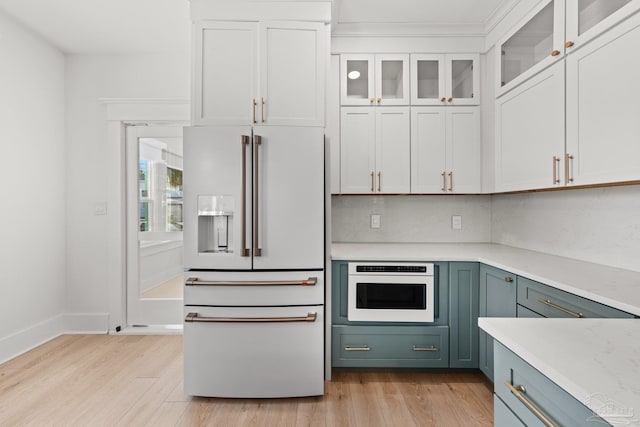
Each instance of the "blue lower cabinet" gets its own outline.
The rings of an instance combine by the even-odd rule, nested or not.
[[[500,400],[523,424],[530,427],[554,425],[568,427],[603,426],[610,425],[591,410],[499,342],[494,341],[494,406],[501,406],[495,400]],[[495,417],[495,427],[520,425],[508,422],[508,414],[501,413],[500,418]]]
[[[333,325],[332,330],[332,367],[401,367],[414,368],[445,367],[449,366],[449,328],[445,326],[363,326]]]
[[[509,272],[482,264],[480,267],[480,286],[479,317],[516,317],[516,282],[517,276]],[[493,338],[483,331],[479,331],[479,367],[488,378],[493,381],[493,370],[494,366],[493,353]]]
[[[480,268],[478,263],[462,262],[450,262],[449,267],[449,290],[450,294],[449,303],[450,351],[450,368],[478,368],[479,340],[478,318],[479,302],[479,272]]]

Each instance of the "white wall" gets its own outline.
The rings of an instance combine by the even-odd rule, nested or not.
[[[61,332],[61,315],[64,304],[65,274],[65,235],[66,231],[64,109],[64,56],[56,49],[19,25],[0,10],[0,151],[2,155],[0,170],[0,325],[0,362],[37,343]]]
[[[619,187],[493,196],[491,225],[492,229],[491,238],[493,242],[604,264],[636,271],[640,271],[640,186]]]
[[[66,130],[68,137],[67,157],[68,161],[68,250],[66,308],[68,313],[77,315],[80,322],[91,323],[97,327],[107,329],[109,300],[107,256],[110,242],[115,237],[109,234],[108,220],[109,216],[122,214],[107,206],[107,216],[93,214],[95,204],[109,199],[107,177],[114,167],[108,160],[106,107],[99,102],[99,98],[190,98],[190,59],[187,46],[185,52],[172,54],[99,56],[95,55],[78,55],[68,56],[66,69],[67,101]]]
[[[455,196],[436,195],[432,196],[332,196],[332,242],[489,242],[491,237],[491,198],[487,196]],[[370,229],[370,214],[381,214],[381,229]],[[452,230],[451,225],[451,215],[462,215],[462,230]]]

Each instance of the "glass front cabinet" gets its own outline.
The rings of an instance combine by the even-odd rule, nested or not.
[[[543,2],[526,16],[521,23],[499,40],[496,47],[496,56],[497,60],[496,69],[497,83],[496,94],[499,96],[553,63],[564,55],[564,0],[548,0]]]
[[[409,54],[354,54],[352,55],[341,55],[341,105],[350,106],[375,105],[386,106],[409,105]]]
[[[412,54],[411,59],[411,105],[479,105],[479,69],[478,65],[479,55],[475,54]]]
[[[510,31],[496,43],[496,95],[500,96],[549,66],[566,55],[570,54],[632,14],[640,9],[640,0],[547,0],[542,2],[527,15]]]

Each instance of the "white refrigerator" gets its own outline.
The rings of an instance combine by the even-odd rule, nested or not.
[[[251,398],[308,396],[324,394],[324,294],[325,232],[324,136],[322,128],[302,127],[185,127],[184,138],[184,259],[185,263],[184,384],[186,394],[197,396]]]

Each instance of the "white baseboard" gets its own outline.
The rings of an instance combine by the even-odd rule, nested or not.
[[[65,332],[67,334],[104,334],[108,333],[109,327],[109,313],[63,313],[64,320]]]
[[[65,323],[63,315],[58,315],[12,334],[6,337],[0,339],[0,364],[16,357],[48,341],[61,335],[66,332]]]

